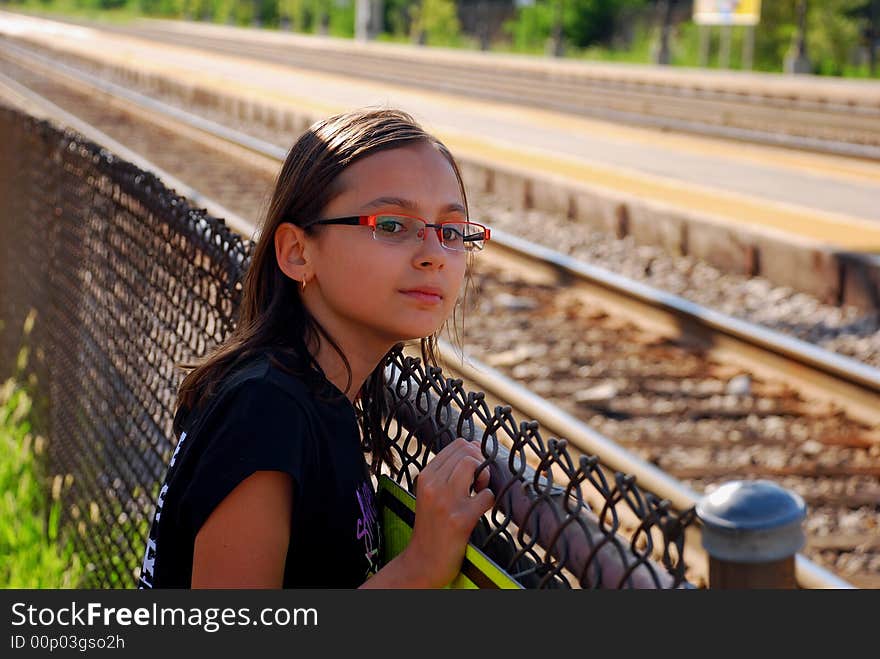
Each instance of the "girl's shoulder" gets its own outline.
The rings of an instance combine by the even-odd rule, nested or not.
[[[254,398],[268,398],[276,401],[282,397],[291,402],[295,403],[297,408],[310,413],[333,413],[351,408],[351,404],[345,396],[321,374],[313,371],[303,372],[289,365],[287,361],[272,352],[263,352],[253,356],[233,369],[222,381],[213,397],[216,405],[233,399]]]
[[[250,463],[257,459],[266,464],[273,464],[292,455],[315,441],[316,418],[320,415],[312,400],[307,387],[299,379],[272,366],[267,356],[261,355],[237,366],[221,380],[212,396],[187,419],[185,431],[199,454],[214,455],[216,460],[224,460],[226,473],[231,469],[227,463]],[[239,451],[245,452],[236,459]]]
[[[219,401],[245,397],[260,397],[277,398],[282,396],[296,401],[299,405],[311,407],[312,394],[303,376],[283,369],[270,353],[261,353],[249,359],[232,370],[221,382],[216,392],[215,396]]]
[[[193,409],[180,408],[177,412],[180,417],[180,427],[190,436],[204,424],[220,415],[228,416],[241,407],[235,403],[244,398],[264,399],[290,395],[295,398],[301,397],[303,392],[294,384],[284,382],[273,373],[268,354],[258,354],[235,366],[216,383],[211,390],[203,395]]]
[[[335,426],[339,423],[351,423],[355,416],[354,409],[346,397],[329,385],[338,395],[326,396],[328,382],[318,374],[311,376],[299,373],[267,351],[253,356],[235,367],[223,377],[212,394],[204,399],[193,412],[187,412],[181,428],[191,436],[198,434],[203,430],[217,431],[218,426],[233,427],[241,425],[262,429],[269,432],[297,425],[304,429],[328,425]]]

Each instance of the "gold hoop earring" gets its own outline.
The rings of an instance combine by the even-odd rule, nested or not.
[[[302,281],[302,291],[304,291],[306,287],[307,281],[305,278]]]

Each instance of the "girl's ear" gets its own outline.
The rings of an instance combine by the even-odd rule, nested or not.
[[[281,223],[277,228],[274,235],[275,254],[278,265],[282,272],[290,278],[299,282],[306,281],[309,275],[310,267],[305,242],[305,233],[302,228],[291,223]]]

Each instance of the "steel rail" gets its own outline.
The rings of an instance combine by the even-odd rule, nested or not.
[[[87,139],[106,148],[143,169],[152,172],[167,185],[213,214],[220,213],[227,225],[247,238],[255,229],[252,223],[234,214],[104,133],[0,72],[0,98],[4,91],[27,107],[29,111],[38,111],[41,118],[52,118],[77,131]],[[556,541],[555,518],[544,519],[544,523],[534,523],[535,519],[547,504],[536,510],[531,500],[521,490],[509,487],[510,477],[504,478],[507,453],[503,446],[498,446],[499,456],[491,463],[492,483],[499,491],[506,486],[507,496],[499,501],[499,506],[519,526],[524,526],[526,518],[531,521],[527,528],[535,529],[543,542]],[[600,544],[601,532],[598,525],[590,515],[583,520],[593,535],[592,540],[601,547],[594,558],[602,567],[603,583],[610,582],[616,583],[628,567],[619,560],[611,545]],[[563,533],[571,551],[566,552],[564,565],[576,573],[582,572],[584,562],[591,553],[591,549],[575,531],[575,526],[568,526]],[[641,565],[625,580],[638,588],[650,588],[657,582],[668,587],[672,578],[655,567],[653,571]],[[534,469],[526,465],[527,482],[534,476]],[[414,432],[421,433],[421,429],[413,425]],[[401,419],[402,423],[408,421],[412,424],[412,419]]]
[[[629,567],[621,555],[631,552],[627,542],[618,545],[619,541],[609,544],[603,542],[604,532],[600,521],[591,510],[581,510],[578,516],[582,525],[566,524],[560,537],[557,512],[549,502],[542,501],[536,505],[535,500],[521,484],[532,483],[540,478],[534,467],[528,464],[522,465],[522,473],[514,477],[509,466],[512,460],[510,449],[498,441],[492,452],[495,458],[489,458],[490,486],[496,497],[496,506],[515,521],[520,528],[526,528],[528,534],[538,538],[544,548],[565,546],[565,552],[552,552],[575,575],[585,574],[585,569],[593,560],[600,566],[598,586],[616,588],[621,584],[621,578]],[[455,438],[453,433],[443,432],[438,436],[436,422],[439,399],[437,393],[430,389],[423,391],[418,382],[409,381],[403,388],[408,394],[408,405],[397,406],[396,420],[436,453]],[[672,576],[660,567],[655,559],[649,559],[650,568],[640,564],[625,580],[633,588],[670,588],[674,582]],[[404,378],[411,378],[391,365],[384,370],[389,382],[395,382],[395,391],[399,391]],[[460,413],[451,407],[443,425],[448,429],[459,427]],[[480,429],[469,438],[476,439],[487,429],[476,415],[468,417],[468,423]],[[564,488],[553,484],[554,497],[561,501],[566,492]],[[446,354],[450,348],[446,342],[441,341],[441,350]],[[456,373],[455,368],[449,368],[444,373]],[[684,553],[690,553],[686,542]],[[576,497],[569,502],[576,505]],[[687,531],[698,530],[689,526]],[[589,540],[582,534],[586,530]],[[693,587],[686,583],[683,588]],[[547,483],[541,475],[540,480]]]
[[[563,273],[606,297],[611,296],[618,304],[637,305],[637,313],[665,314],[667,323],[677,326],[718,348],[745,354],[746,349],[752,353],[752,361],[763,361],[766,367],[780,369],[813,391],[820,389],[835,392],[834,400],[848,400],[847,409],[871,424],[880,424],[880,370],[805,342],[702,306],[678,296],[654,288],[496,229],[489,248],[506,252],[530,263]],[[46,70],[59,72],[78,83],[90,85],[104,93],[160,114],[226,142],[274,160],[283,161],[286,151],[282,148],[157,100],[15,46],[3,44],[4,48],[38,61]]]
[[[741,334],[742,339],[755,338],[765,351],[774,346],[787,347],[785,359],[794,360],[798,354],[809,355],[807,368],[826,366],[823,370],[829,374],[848,375],[847,366],[854,367],[855,379],[880,392],[880,371],[797,340],[732,318],[677,297],[496,230],[492,241],[520,257],[575,275],[582,281],[591,281],[603,289],[634,299],[647,306],[655,303],[696,324],[705,323],[707,329],[727,329],[731,335]],[[699,495],[655,466],[630,453],[611,440],[497,371],[469,356],[455,363],[452,356],[458,354],[447,342],[441,341],[439,346],[446,365],[521,412],[529,415],[585,453],[601,455],[603,463],[612,468],[636,476],[640,484],[682,510],[694,505]],[[46,113],[71,126],[93,141],[104,145],[143,168],[154,172],[171,187],[188,196],[192,195],[199,205],[225,218],[230,227],[246,236],[257,236],[253,223],[230,212],[111,138],[8,77],[0,73],[0,83],[30,103],[45,108]],[[237,141],[236,131],[149,98],[149,109],[162,112],[169,107],[169,116],[191,128],[196,128],[265,156],[272,157],[277,147],[265,151],[258,140],[243,135],[244,139]],[[852,585],[798,554],[796,565],[798,584],[810,588],[851,588]],[[91,76],[52,61],[52,66],[71,70],[65,76],[89,85]],[[116,86],[101,80],[100,90],[108,94]],[[140,94],[126,90],[126,101],[135,103]]]
[[[695,505],[701,497],[698,493],[652,464],[626,450],[609,438],[496,370],[470,356],[461,359],[457,350],[445,340],[439,340],[438,345],[445,366],[522,413],[538,421],[542,428],[548,429],[584,453],[600,456],[602,464],[612,469],[635,476],[638,485],[669,501],[679,510],[686,510]],[[798,553],[796,560],[796,578],[801,588],[850,589],[853,585]]]
[[[39,118],[51,118],[78,132],[91,141],[104,147],[143,170],[152,172],[169,188],[188,199],[196,206],[203,208],[214,217],[221,218],[227,226],[245,237],[253,236],[255,229],[254,224],[185,183],[175,176],[130,149],[108,135],[11,78],[0,72],[0,88],[5,88],[12,96],[20,98],[28,110],[39,109]]]
[[[814,391],[818,388],[836,391],[835,399],[850,398],[849,409],[859,417],[873,424],[880,424],[880,370],[805,342],[702,306],[678,296],[654,288],[496,229],[489,246],[534,264],[565,274],[622,304],[637,305],[639,313],[665,314],[671,323],[718,347],[742,351],[749,349],[773,368],[780,368]],[[283,161],[286,151],[281,147],[247,135],[223,125],[133,91],[15,46],[2,46],[36,60],[47,70],[59,72],[70,79],[154,112],[162,114],[187,126],[234,145],[274,160]],[[721,337],[728,341],[719,346]]]
[[[798,339],[700,305],[684,298],[652,287],[496,229],[489,244],[534,267],[548,268],[614,305],[627,307],[633,317],[658,321],[700,341],[712,349],[738,355],[762,372],[775,372],[776,377],[783,374],[814,394],[825,392],[825,397],[842,405],[855,417],[871,425],[880,426],[880,369]]]

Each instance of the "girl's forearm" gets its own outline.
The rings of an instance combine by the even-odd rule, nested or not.
[[[412,561],[412,557],[404,551],[392,560],[359,587],[363,589],[424,589],[438,587],[431,582],[427,573]]]

